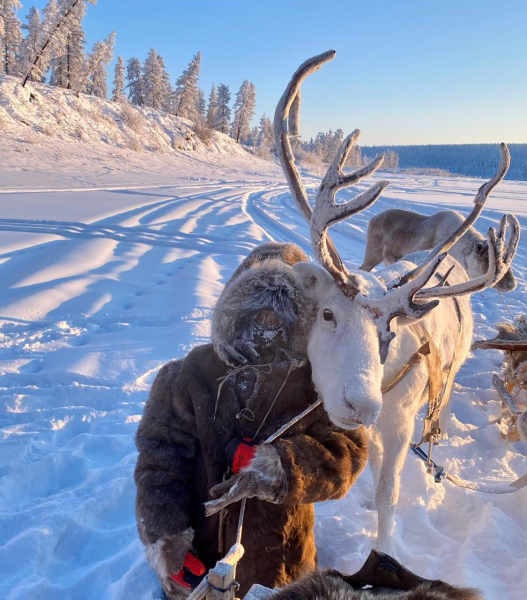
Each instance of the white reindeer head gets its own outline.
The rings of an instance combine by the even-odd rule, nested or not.
[[[308,354],[312,367],[313,381],[324,401],[325,408],[335,424],[346,429],[374,423],[380,413],[382,402],[381,383],[391,341],[395,336],[390,327],[393,319],[398,318],[397,325],[405,325],[423,317],[439,304],[439,298],[469,294],[490,287],[503,277],[513,259],[519,239],[519,223],[513,215],[502,217],[498,233],[492,228],[488,231],[489,265],[487,273],[475,279],[449,287],[444,287],[449,271],[435,287],[423,288],[436,272],[452,245],[463,236],[482,211],[486,198],[507,172],[510,162],[509,152],[505,144],[501,145],[502,158],[497,175],[478,190],[472,212],[457,230],[435,248],[423,262],[386,285],[371,275],[356,271],[351,272],[346,268],[327,233],[329,227],[371,206],[388,185],[388,181],[380,181],[348,202],[339,205],[334,198],[339,190],[357,183],[377,170],[383,162],[383,156],[378,157],[369,164],[350,174],[344,174],[342,168],[360,132],[356,130],[343,141],[317,192],[314,211],[310,206],[296,166],[289,137],[289,129],[297,133],[300,107],[300,87],[303,80],[335,56],[335,51],[329,51],[304,62],[293,76],[277,106],[274,123],[277,151],[294,199],[310,225],[311,239],[315,255],[321,266],[310,263],[298,263],[293,266],[300,287],[316,303],[317,313],[309,337]],[[507,223],[511,228],[509,243],[505,245]]]

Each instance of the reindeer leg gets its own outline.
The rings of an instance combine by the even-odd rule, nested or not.
[[[398,399],[397,404],[392,405],[387,401],[385,396],[383,411],[384,418],[382,430],[384,451],[378,484],[376,489],[375,498],[378,516],[378,529],[376,549],[394,557],[394,549],[392,536],[393,530],[395,508],[399,498],[401,474],[414,426],[414,419],[417,408],[407,399]]]
[[[374,490],[376,490],[379,482],[381,465],[383,456],[382,435],[378,428],[374,425],[370,427],[370,434],[368,444],[368,453],[369,463],[373,478]]]

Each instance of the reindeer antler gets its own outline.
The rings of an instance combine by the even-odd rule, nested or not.
[[[510,166],[510,153],[505,143],[500,143],[501,161],[497,173],[491,180],[480,186],[474,200],[474,208],[468,216],[458,228],[449,236],[435,247],[424,261],[414,269],[405,274],[400,280],[396,280],[388,285],[388,289],[395,287],[400,287],[418,276],[421,271],[437,256],[442,253],[447,252],[469,229],[473,225],[480,215],[484,207],[486,201],[491,192],[496,186],[505,176]]]
[[[520,225],[518,219],[512,214],[502,216],[498,232],[493,228],[489,229],[487,235],[489,250],[489,267],[486,273],[472,280],[448,287],[436,286],[420,290],[416,295],[416,299],[425,299],[467,295],[493,286],[503,277],[510,266],[515,255],[520,236]],[[511,231],[508,244],[505,246],[505,240],[507,228],[507,223],[510,227]]]
[[[364,210],[374,203],[389,183],[386,181],[379,181],[370,188],[344,204],[336,204],[335,197],[337,192],[358,182],[362,179],[374,173],[382,164],[384,159],[382,155],[376,158],[366,166],[348,175],[343,174],[342,169],[353,146],[360,134],[360,130],[354,130],[342,143],[318,190],[315,202],[315,206],[311,219],[311,238],[316,258],[331,274],[345,293],[353,296],[360,291],[353,278],[344,266],[335,265],[328,249],[327,240],[327,229],[336,223]]]
[[[300,87],[305,78],[335,57],[335,51],[331,50],[307,60],[298,69],[293,76],[277,106],[274,120],[276,148],[294,200],[307,221],[311,223],[311,238],[316,257],[334,278],[345,293],[353,296],[360,292],[355,279],[346,269],[335,247],[327,233],[328,228],[334,224],[369,207],[379,196],[387,185],[387,181],[379,181],[374,186],[345,204],[336,204],[335,199],[336,193],[341,189],[354,185],[364,178],[374,173],[382,164],[384,157],[380,156],[367,165],[350,174],[344,174],[342,170],[349,154],[360,133],[357,129],[343,141],[317,192],[314,212],[310,207],[306,192],[297,169],[289,137],[288,124],[295,134],[298,134],[300,103]]]
[[[381,363],[386,361],[389,344],[395,335],[390,331],[390,323],[393,318],[404,315],[413,318],[421,317],[436,306],[439,298],[467,295],[490,287],[500,280],[509,268],[518,246],[520,231],[519,222],[514,215],[506,215],[501,219],[498,233],[491,227],[487,234],[489,245],[489,266],[486,274],[474,279],[448,287],[444,286],[446,276],[438,286],[422,289],[438,268],[446,256],[446,252],[459,239],[463,236],[479,216],[490,193],[505,175],[510,164],[510,155],[506,145],[502,143],[500,148],[502,157],[498,171],[492,179],[480,187],[474,201],[475,206],[469,215],[457,230],[445,240],[439,244],[422,263],[399,279],[388,284],[386,296],[379,299],[372,299],[361,296],[359,301],[374,314],[378,326],[381,354]],[[511,230],[508,244],[505,245],[507,223]],[[429,302],[421,303],[413,301],[436,299]]]

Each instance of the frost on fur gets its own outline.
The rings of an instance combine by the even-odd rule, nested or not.
[[[307,259],[307,255],[298,247],[293,244],[266,243],[254,249],[238,268],[223,290],[213,313],[211,337],[217,354],[226,363],[235,366],[249,362],[255,364],[261,362],[262,358],[256,350],[255,339],[259,334],[259,322],[258,315],[263,311],[273,311],[278,321],[277,325],[284,342],[296,353],[305,355],[306,337],[302,332],[305,315],[308,311],[307,300],[300,291],[290,265]]]

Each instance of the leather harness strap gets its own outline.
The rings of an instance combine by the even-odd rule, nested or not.
[[[427,413],[424,419],[423,432],[419,444],[429,441],[431,435],[435,436],[440,435],[439,418],[443,397],[443,377],[441,359],[438,348],[428,333],[419,322],[410,326],[411,331],[422,340],[424,340],[430,351],[424,357],[428,372],[428,408]]]
[[[428,409],[424,421],[423,432],[420,441],[417,446],[430,441],[430,437],[437,437],[441,432],[439,424],[439,415],[444,402],[448,400],[453,384],[452,375],[452,368],[462,340],[462,319],[461,310],[457,298],[453,298],[459,325],[459,336],[455,351],[445,385],[443,381],[443,373],[441,359],[437,346],[422,324],[418,322],[409,326],[410,330],[419,338],[422,344],[393,380],[381,389],[382,394],[389,392],[403,379],[414,366],[425,360],[428,373]]]

